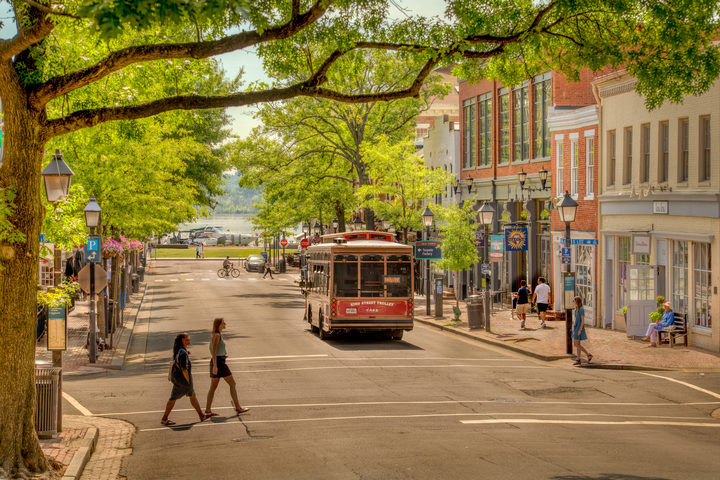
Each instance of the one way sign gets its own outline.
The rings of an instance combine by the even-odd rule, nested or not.
[[[84,263],[100,263],[102,258],[101,249],[101,236],[90,236],[86,245],[84,249]]]

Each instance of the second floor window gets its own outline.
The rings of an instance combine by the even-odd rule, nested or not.
[[[616,132],[608,132],[608,180],[607,182],[608,186],[613,186],[615,183],[616,157]]]
[[[643,147],[641,168],[640,181],[643,182],[649,182],[650,149],[650,126],[645,124],[642,128],[642,143]]]
[[[669,123],[665,122],[660,124],[660,135],[661,135],[659,167],[660,167],[659,178],[659,182],[667,182],[669,177]]]
[[[509,113],[509,97],[506,90],[501,88],[499,98],[500,130],[500,156],[499,163],[502,164],[509,163],[510,153],[510,136]],[[503,89],[505,92],[503,95]]]
[[[529,160],[529,119],[528,96],[528,90],[526,86],[513,91],[514,115],[513,114],[514,135],[514,151],[513,160],[518,161]]]
[[[491,165],[492,147],[492,101],[489,94],[480,96],[479,107],[479,156],[478,165]]]
[[[556,195],[559,197],[564,194],[563,185],[563,144],[561,140],[556,143],[556,165],[557,169],[556,176]]]
[[[701,180],[706,181],[710,181],[711,169],[711,142],[710,117],[705,117],[701,119],[703,136],[702,145],[701,170]]]
[[[689,168],[689,122],[687,118],[680,121],[680,143],[681,149],[678,182],[685,182],[688,180]]]
[[[549,157],[551,148],[550,139],[550,133],[547,122],[547,113],[551,100],[551,80],[548,79],[534,84],[534,96],[535,110],[534,114],[535,124],[535,150],[534,152],[535,158]]]
[[[571,143],[571,194],[574,196],[578,194],[579,190],[578,168],[579,164],[578,155],[579,157],[578,146],[578,140],[572,140]]]
[[[586,195],[589,196],[594,194],[594,138],[586,138]]]
[[[475,99],[470,99],[463,102],[464,116],[464,154],[463,164],[464,168],[471,168],[475,166],[475,131],[476,127],[475,122]]]
[[[632,161],[633,153],[632,155],[633,141],[633,132],[631,128],[625,129],[625,139],[626,143],[625,148],[624,176],[623,180],[623,184],[630,184],[632,181]]]

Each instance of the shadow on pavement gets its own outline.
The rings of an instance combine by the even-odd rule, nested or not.
[[[334,334],[326,341],[327,345],[342,351],[374,350],[385,351],[396,351],[425,350],[415,345],[402,340],[398,341],[385,337],[383,333],[358,333],[353,332],[344,334]],[[309,329],[305,331],[312,335],[316,336]]]
[[[666,477],[646,476],[639,476],[633,475],[605,473],[598,476],[592,476],[584,475],[580,476],[574,475],[565,475],[550,477],[554,480],[629,480],[670,480]]]

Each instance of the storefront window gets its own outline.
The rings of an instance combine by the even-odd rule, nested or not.
[[[650,265],[650,255],[648,254],[636,254],[635,257],[635,264],[638,265]]]
[[[693,246],[694,268],[694,275],[695,325],[701,327],[712,328],[711,309],[712,282],[711,269],[711,243],[695,243]]]
[[[672,296],[673,310],[678,313],[687,313],[688,293],[688,241],[673,241],[673,292]]]
[[[576,245],[575,257],[576,277],[576,287],[578,295],[582,298],[583,304],[586,308],[592,308],[593,303],[592,258],[592,252],[593,246]]]
[[[631,237],[619,237],[618,274],[618,302],[617,306],[618,310],[627,305],[628,296],[627,295],[627,273],[628,267],[631,263]]]

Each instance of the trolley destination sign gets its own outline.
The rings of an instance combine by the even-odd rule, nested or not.
[[[441,249],[442,243],[441,241],[429,240],[415,242],[415,258],[421,260],[442,260],[442,253]]]

